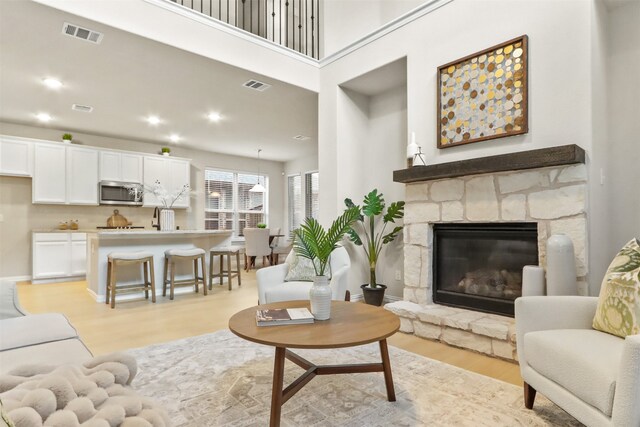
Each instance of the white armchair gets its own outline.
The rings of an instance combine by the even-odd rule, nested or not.
[[[532,296],[519,298],[515,302],[515,311],[518,355],[524,386],[525,407],[532,409],[537,390],[585,425],[592,426],[640,427],[640,335],[630,336],[624,339],[592,329],[592,324],[598,301],[597,297],[557,296]]]
[[[295,252],[291,251],[284,264],[276,265],[258,270],[256,274],[259,296],[259,304],[264,304],[282,301],[297,300],[305,300],[309,299],[309,292],[312,282],[308,282],[294,281],[286,282],[285,278],[289,270],[289,266],[295,256]],[[348,300],[347,294],[348,280],[348,273],[350,266],[350,261],[349,256],[345,248],[339,247],[332,252],[330,260],[330,266],[332,274],[330,285],[332,289],[332,300]]]

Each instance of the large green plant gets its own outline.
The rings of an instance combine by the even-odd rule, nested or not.
[[[376,267],[382,250],[384,245],[394,240],[404,227],[396,225],[390,232],[386,233],[389,224],[403,218],[405,201],[394,202],[389,205],[385,214],[385,202],[382,193],[378,193],[378,189],[374,189],[364,197],[363,203],[362,207],[355,205],[351,199],[345,199],[345,203],[347,210],[357,208],[359,212],[358,220],[348,231],[349,238],[355,244],[363,247],[369,263],[370,275],[370,286],[374,288],[377,286],[376,277]]]
[[[324,275],[332,251],[336,248],[338,243],[348,231],[353,223],[360,217],[360,210],[356,207],[344,210],[343,214],[336,219],[327,231],[314,218],[307,218],[303,224],[298,229],[294,230],[294,239],[293,246],[294,250],[297,255],[311,260],[317,277]]]

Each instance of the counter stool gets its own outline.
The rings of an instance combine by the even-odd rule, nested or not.
[[[238,286],[241,286],[240,259],[240,248],[224,247],[217,247],[210,250],[210,264],[209,285],[211,290],[214,278],[219,278],[220,282],[219,284],[223,285],[225,275],[227,277],[228,285],[228,289],[232,291],[232,278],[237,276],[238,282]],[[214,266],[214,256],[220,256],[219,273],[214,273],[213,264]],[[231,265],[231,257],[235,255],[236,262],[236,266],[235,270],[232,270]],[[226,270],[224,259],[226,255]]]
[[[149,299],[149,291],[151,291],[152,302],[156,303],[155,287],[154,262],[152,253],[140,251],[141,252],[113,252],[108,254],[107,277],[106,298],[105,303],[110,304],[113,309],[115,306],[115,300],[116,292],[134,292],[144,290],[145,295],[145,299]],[[117,286],[116,272],[118,265],[130,265],[132,264],[141,264],[143,268],[144,283],[139,284],[125,285]]]
[[[195,286],[195,292],[199,293],[199,281],[202,281],[204,295],[207,295],[206,269],[205,264],[205,250],[198,248],[192,249],[170,249],[165,251],[164,263],[163,296],[166,296],[167,283],[170,285],[170,299],[174,300],[174,290],[175,286]],[[175,280],[175,267],[176,261],[193,261],[194,276],[193,279]],[[201,263],[202,275],[198,277],[198,259]]]

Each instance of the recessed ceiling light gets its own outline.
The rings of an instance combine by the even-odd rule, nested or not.
[[[212,112],[207,115],[208,119],[213,122],[217,122],[221,120],[221,116],[220,114],[215,112]]]
[[[171,134],[169,137],[170,141],[176,143],[178,143],[181,139],[181,137],[179,135],[175,134]]]
[[[146,119],[149,124],[154,125],[158,125],[160,122],[161,121],[159,117],[153,115],[151,116],[150,116]]]
[[[43,84],[49,88],[52,89],[56,90],[63,86],[61,81],[54,78],[50,78],[47,78],[43,79]]]
[[[42,122],[48,122],[52,120],[52,118],[49,114],[45,113],[38,113],[36,116],[37,119]]]

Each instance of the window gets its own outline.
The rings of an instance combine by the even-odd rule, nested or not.
[[[259,223],[265,223],[267,214],[266,205],[268,198],[268,180],[265,176],[228,171],[205,169],[205,230],[232,230],[235,236],[241,236],[245,227],[255,227]],[[263,193],[248,191],[259,182],[267,188],[267,192]]]
[[[319,174],[316,170],[316,172],[310,172],[305,174],[305,217],[310,218],[318,219],[319,213],[319,203],[318,199],[319,185]]]
[[[289,235],[302,224],[302,196],[301,175],[293,175],[288,177],[288,213]]]

